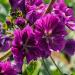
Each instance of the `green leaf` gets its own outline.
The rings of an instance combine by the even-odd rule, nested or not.
[[[9,2],[9,0],[0,0],[0,3],[3,4],[8,4]]]
[[[39,61],[33,61],[28,65],[26,66],[24,63],[23,68],[23,75],[37,75],[39,71],[41,66],[41,62]]]
[[[0,20],[1,22],[5,22],[6,18],[6,16],[2,14],[0,14]]]
[[[44,0],[44,2],[48,4],[51,0]]]
[[[7,12],[5,8],[1,3],[0,5],[0,14],[7,15]]]
[[[66,4],[70,7],[74,6],[73,5],[71,0],[65,0]]]
[[[10,0],[0,0],[0,21],[5,22],[6,18],[6,17],[9,13],[10,8],[9,1]]]
[[[59,71],[57,70],[53,71],[52,70],[52,75],[61,75]]]

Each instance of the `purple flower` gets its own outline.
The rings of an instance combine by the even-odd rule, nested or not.
[[[25,0],[9,0],[11,6],[13,10],[21,9],[19,10],[24,11],[25,11]]]
[[[20,10],[24,13],[26,12],[25,9],[25,4],[26,0],[18,0],[18,6]]]
[[[15,60],[18,66],[20,64],[21,65],[20,68],[22,68],[23,60],[25,56],[26,58],[28,63],[29,62],[32,60],[36,60],[39,56],[40,58],[40,53],[38,48],[36,44],[35,38],[34,37],[34,33],[32,29],[28,24],[23,30],[18,30],[20,29],[15,30],[14,35],[14,39],[12,45],[13,45],[12,50],[13,55]]]
[[[18,6],[18,0],[9,0],[10,4],[13,9],[16,9]]]
[[[31,25],[35,24],[33,23],[42,16],[47,7],[48,6],[41,1],[43,0],[26,0],[26,5],[25,3],[26,7],[26,18],[29,24]]]
[[[24,28],[22,32],[23,32],[22,35],[23,33],[22,40],[25,45],[24,44],[24,48],[26,57],[28,62],[32,60],[36,60],[39,56],[40,58],[40,52],[38,47],[37,46],[36,39],[35,41],[34,33],[31,27],[29,25],[25,28]],[[28,39],[28,43],[27,41]]]
[[[37,6],[43,3],[43,0],[26,0],[26,3],[24,4],[28,5],[26,4],[31,5],[37,5]]]
[[[30,6],[34,5],[38,6],[44,2],[41,0],[9,0],[11,7],[15,10],[19,9],[23,12],[25,13],[26,11],[25,12],[26,6]]]
[[[65,41],[64,36],[65,38],[66,34],[65,26],[60,22],[58,17],[54,15],[50,14],[48,14],[43,17],[39,19],[35,22],[35,37],[37,41],[38,45],[38,47],[39,47],[42,54],[40,54],[44,57],[48,57],[50,54],[51,50],[59,51],[63,49],[65,45]]]
[[[33,11],[28,12],[26,17],[30,24],[30,25],[34,24],[34,23],[37,19],[41,17],[41,14],[36,11],[32,10]]]
[[[64,51],[64,52],[70,56],[72,56],[74,54],[75,50],[75,40],[71,39],[68,39],[65,46]]]
[[[6,20],[6,23],[9,27],[11,24],[10,20]]]
[[[24,18],[20,17],[19,17],[15,20],[15,24],[21,28],[24,28],[26,22]]]
[[[30,25],[34,24],[34,22],[42,16],[47,7],[47,5],[43,4],[37,7],[35,6],[26,7],[28,8],[26,16],[26,19],[29,21]]]
[[[0,75],[11,75],[9,74],[13,75],[17,75],[17,72],[14,68],[9,61],[5,61],[7,62],[0,62]]]
[[[70,16],[70,17],[67,18],[65,23],[69,29],[74,30],[75,30],[75,17]]]
[[[16,29],[14,32],[14,39],[12,43],[12,50],[13,56],[17,65],[18,69],[18,71],[21,71],[23,62],[24,54],[24,52],[22,48],[22,37],[21,30],[20,29]]]
[[[4,37],[1,33],[0,38],[0,47],[1,51],[4,50],[5,51],[10,49],[11,45],[11,40],[13,40],[9,37],[5,36]]]
[[[14,47],[12,47],[12,51],[14,60],[15,60],[15,65],[16,63],[15,67],[17,70],[17,72],[21,72],[22,70],[23,61],[24,57],[24,51],[18,48]]]
[[[2,50],[4,50],[5,51],[10,49],[11,45],[12,38],[11,40],[11,38],[7,36],[3,36],[2,39],[1,43],[2,45]]]
[[[43,3],[43,0],[33,0],[33,3],[38,6],[39,5]]]
[[[63,22],[64,24],[65,25],[72,30],[75,30],[75,22],[74,18],[75,20],[74,13],[73,9],[67,7],[67,6],[64,1],[65,0],[59,0],[57,4],[56,2],[53,7],[53,12],[51,12],[59,16],[60,20],[62,20],[62,24]],[[62,7],[63,7],[63,8],[62,9]],[[73,19],[72,20],[72,18],[73,18]]]

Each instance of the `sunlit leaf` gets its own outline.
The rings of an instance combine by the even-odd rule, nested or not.
[[[44,0],[45,3],[49,3],[51,1],[49,0]]]
[[[41,62],[39,61],[36,62],[32,61],[27,67],[26,66],[27,65],[22,65],[24,66],[22,67],[26,67],[24,71],[23,70],[23,75],[37,75],[39,71],[41,66]]]
[[[73,6],[72,1],[73,0],[65,0],[66,4],[70,7],[72,7]]]

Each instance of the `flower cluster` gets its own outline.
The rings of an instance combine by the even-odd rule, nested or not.
[[[59,16],[59,17],[62,22],[63,23],[69,28],[72,30],[75,30],[75,21],[74,12],[72,8],[68,8],[64,1],[65,0],[59,0],[59,2],[54,4],[53,6],[53,10],[52,13]]]
[[[5,51],[9,49],[10,49],[11,45],[10,44],[12,39],[8,36],[3,34],[3,27],[1,21],[0,24],[0,51],[4,50]]]
[[[12,39],[10,37],[6,36],[0,36],[0,47],[1,51],[4,50],[5,51],[10,49],[11,45],[11,43]]]
[[[9,74],[13,75],[17,75],[17,72],[14,68],[9,61],[5,61],[7,62],[0,62],[0,75],[11,75]]]
[[[37,60],[37,58],[46,58],[50,55],[52,51],[57,51],[59,52],[64,49],[65,46],[65,50],[69,48],[66,48],[67,44],[65,38],[66,35],[67,37],[67,28],[66,26],[72,30],[75,30],[75,17],[73,16],[74,14],[72,9],[67,7],[67,6],[64,2],[63,0],[59,0],[59,1],[54,3],[52,6],[47,4],[45,4],[43,0],[9,0],[12,10],[11,13],[12,15],[11,15],[13,19],[12,20],[14,21],[8,22],[10,21],[5,22],[9,25],[9,24],[16,25],[13,27],[17,28],[14,30],[14,38],[12,44],[12,51],[11,49],[14,58],[16,62],[16,63],[20,69],[21,70],[23,64],[23,60],[25,56],[26,58],[28,63],[32,60]],[[14,19],[13,15],[15,15],[16,16]],[[18,15],[18,11],[20,12]],[[18,27],[18,28],[16,27],[17,25]],[[49,7],[50,6],[52,7]],[[47,11],[49,12],[46,12]]]

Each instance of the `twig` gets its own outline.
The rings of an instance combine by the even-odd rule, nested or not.
[[[12,55],[12,54],[11,50],[7,50],[9,51],[6,51],[4,55],[0,57],[0,61],[2,61],[8,57]]]
[[[54,64],[61,74],[62,75],[64,75],[57,65],[51,55],[50,57]]]
[[[43,58],[42,57],[42,61],[45,68],[48,74],[51,75],[51,74],[48,68],[47,67],[47,66]]]
[[[47,13],[51,12],[52,8],[52,6],[56,0],[51,0],[46,10],[43,15],[45,15]]]

